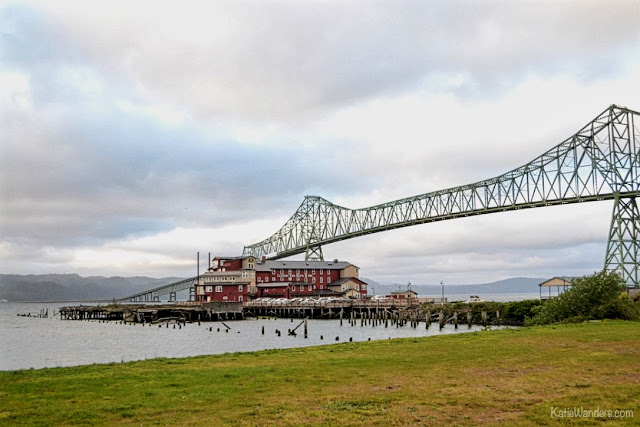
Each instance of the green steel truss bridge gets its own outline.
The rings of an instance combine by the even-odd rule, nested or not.
[[[605,269],[618,272],[629,285],[640,284],[640,270],[638,266],[638,255],[640,251],[640,214],[636,200],[640,193],[640,113],[613,104],[576,133],[528,163],[499,176],[474,183],[406,198],[365,208],[351,209],[336,205],[321,197],[307,195],[291,218],[272,236],[244,248],[244,255],[277,259],[305,253],[307,260],[323,260],[322,246],[343,240],[398,228],[475,215],[563,204],[603,200],[615,200],[605,259]]]

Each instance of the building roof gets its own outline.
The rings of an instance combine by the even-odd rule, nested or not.
[[[211,259],[213,260],[230,261],[237,260],[241,260],[249,258],[255,258],[255,257],[248,255],[243,255],[239,256],[231,256],[227,257],[223,256],[216,256]]]
[[[267,260],[257,264],[256,269],[258,271],[267,271],[273,269],[331,269],[335,270],[336,269],[340,270],[354,265],[345,261],[302,261],[280,260]]]
[[[349,281],[355,281],[359,283],[360,284],[364,284],[366,285],[367,283],[355,277],[344,277],[346,278],[341,278],[332,282],[327,284],[327,286],[339,286]]]
[[[572,286],[572,282],[578,277],[570,276],[562,276],[560,277],[554,277],[543,282],[538,285],[538,286],[542,287],[543,286],[549,287],[556,286]],[[561,285],[549,283],[555,280],[559,280],[563,282]]]

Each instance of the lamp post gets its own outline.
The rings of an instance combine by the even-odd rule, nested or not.
[[[408,281],[408,286],[407,284],[408,289],[408,293],[409,305],[411,305],[411,300],[412,296],[411,291],[411,283],[412,282]]]
[[[442,291],[441,306],[445,305],[444,304],[444,285],[442,280],[441,283]]]

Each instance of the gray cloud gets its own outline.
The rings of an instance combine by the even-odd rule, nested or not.
[[[51,6],[16,3],[0,8],[0,73],[14,73],[27,82],[0,100],[1,225],[6,258],[14,268],[29,269],[21,259],[28,253],[42,258],[45,266],[66,263],[77,246],[99,247],[133,237],[149,236],[182,227],[240,224],[256,218],[287,217],[307,193],[346,201],[377,190],[383,200],[438,189],[445,185],[462,184],[503,172],[533,158],[516,150],[506,153],[462,140],[453,128],[447,141],[419,141],[426,149],[409,153],[376,152],[368,142],[332,135],[332,129],[316,124],[339,110],[420,90],[427,94],[447,93],[469,102],[498,99],[531,73],[544,77],[567,73],[586,83],[614,74],[638,47],[637,4],[632,2],[546,4],[524,3],[461,2],[324,4],[271,3],[263,4],[216,3],[205,12],[182,6],[163,18],[136,10],[106,13],[108,8],[82,11],[63,2]],[[408,272],[417,267],[405,260],[420,252],[422,265],[433,265],[436,271],[453,271],[446,258],[473,260],[458,274],[489,268],[499,272],[552,264],[559,248],[590,247],[603,239],[602,233],[586,233],[559,239],[566,221],[555,225],[554,238],[533,236],[526,244],[543,252],[542,261],[517,242],[503,237],[499,248],[487,250],[484,240],[499,228],[457,225],[453,233],[435,232],[435,238],[421,232],[390,240],[385,247],[364,238],[343,250],[353,258],[392,259]],[[478,130],[491,136],[491,126],[501,126],[500,118],[491,118],[492,123]],[[242,242],[226,241],[219,243],[228,252]],[[237,130],[258,133],[257,140],[242,137]],[[556,135],[543,150],[569,135]],[[520,149],[541,154],[532,144]],[[487,261],[486,256],[507,260],[501,263]],[[373,271],[382,273],[373,262],[365,264]],[[170,254],[172,248],[160,248],[157,253]],[[392,139],[386,144],[406,148]],[[575,269],[583,268],[576,254]],[[523,225],[513,221],[511,232]]]
[[[496,96],[518,83],[525,74],[531,72],[547,75],[567,70],[580,79],[597,79],[612,73],[638,44],[640,33],[635,19],[639,11],[636,2],[569,2],[560,4],[453,1],[455,2],[406,2],[364,4],[228,3],[217,3],[205,12],[189,6],[175,9],[171,21],[157,21],[150,14],[130,11],[116,23],[103,19],[100,8],[85,13],[83,22],[64,11],[48,10],[38,14],[37,29],[29,33],[43,42],[36,53],[19,43],[14,49],[22,62],[39,62],[53,52],[68,58],[80,53],[98,66],[105,67],[147,96],[166,99],[195,115],[215,119],[225,117],[283,120],[357,102],[363,99],[434,84],[434,90],[452,90],[460,96]],[[15,15],[23,29],[33,27],[31,15],[19,8]],[[448,75],[461,76],[462,80],[455,84],[444,84],[441,78]],[[194,33],[194,38],[180,37],[179,31],[187,28]],[[199,13],[206,13],[211,19],[198,19]]]

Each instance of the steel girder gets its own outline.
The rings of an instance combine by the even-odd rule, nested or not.
[[[115,300],[115,302],[119,302],[123,303],[128,302],[151,302],[156,301],[161,296],[189,289],[194,288],[197,283],[197,277],[194,277],[182,280],[146,291],[134,294],[127,297]]]
[[[605,270],[618,272],[624,278],[628,285],[640,284],[640,270],[638,260],[638,255],[640,252],[640,213],[635,196],[631,197],[621,197],[616,194],[609,236],[605,265]]]
[[[291,218],[273,235],[262,241],[245,247],[243,254],[277,259],[306,252],[308,258],[322,256],[321,246],[327,244],[372,233],[431,222],[511,210],[581,202],[634,197],[640,194],[640,150],[639,113],[613,104],[576,133],[529,163],[499,176],[471,184],[428,193],[360,209],[350,209],[336,205],[319,196],[307,196]],[[622,267],[614,268],[626,276]]]

